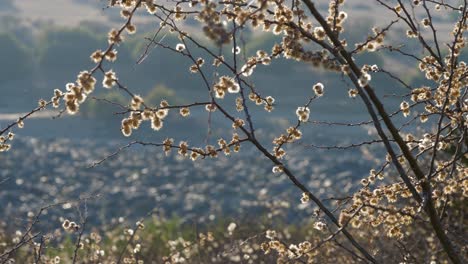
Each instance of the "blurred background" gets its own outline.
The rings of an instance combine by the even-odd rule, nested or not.
[[[298,215],[315,209],[298,206],[300,194],[285,177],[271,174],[272,165],[247,146],[243,147],[240,154],[194,163],[171,155],[167,157],[157,148],[132,147],[92,169],[87,168],[92,162],[103,158],[131,140],[121,135],[119,109],[102,101],[88,99],[77,116],[64,115],[54,119],[59,113],[47,110],[26,121],[24,129],[17,130],[12,151],[0,156],[0,180],[5,180],[0,186],[0,219],[19,219],[46,204],[97,194],[101,196],[90,201],[88,211],[93,222],[102,222],[121,217],[135,219],[154,209],[161,215],[182,217],[187,221],[204,221],[218,217],[244,217],[262,210],[269,213],[272,207],[288,207],[286,219],[297,221]],[[0,129],[36,106],[39,99],[50,99],[55,88],[64,89],[66,82],[74,82],[78,73],[94,66],[89,58],[91,52],[107,47],[106,32],[124,22],[117,8],[107,8],[107,1],[99,0],[1,0],[0,8]],[[269,146],[271,139],[296,122],[295,108],[306,103],[316,82],[325,83],[325,96],[311,104],[311,120],[352,123],[370,120],[361,101],[347,97],[351,85],[340,76],[306,64],[279,58],[268,67],[258,66],[250,80],[262,95],[276,98],[275,112],[267,113],[261,107],[251,106],[255,126],[264,143]],[[308,144],[325,146],[350,144],[375,138],[369,126],[350,127],[309,124],[303,128],[304,139],[291,147],[286,161],[302,181],[323,198],[336,194],[345,195],[356,186],[356,182],[379,162],[374,159],[378,149],[364,147],[338,151],[312,148]],[[114,63],[105,65],[106,69],[115,69],[120,81],[150,104],[156,105],[164,98],[171,104],[206,101],[209,97],[199,75],[189,73],[190,62],[166,49],[152,47],[148,57],[140,64],[136,63],[149,43],[145,38],[153,35],[159,24],[156,19],[140,12],[136,19],[137,32],[118,47],[118,60]],[[171,136],[176,141],[187,140],[190,145],[200,146],[204,141],[214,145],[219,136],[230,137],[232,125],[217,114],[213,114],[210,136],[208,132],[208,113],[203,110],[192,110],[192,116],[182,120],[177,113],[170,113],[161,132],[154,132],[147,126],[133,134],[132,138],[155,142]],[[391,18],[383,18],[381,8],[375,4],[349,0],[345,6],[349,16],[345,35],[350,47],[365,40],[373,26],[386,26]],[[358,63],[378,66],[390,71],[414,86],[425,84],[415,61],[383,51],[358,55]],[[391,96],[405,91],[400,84],[382,74],[375,73],[372,80],[379,95],[383,96],[389,112],[397,111],[402,98]],[[243,36],[246,44],[242,52],[249,57],[259,49],[269,51],[279,39],[272,35],[246,30]],[[94,96],[126,104],[130,100],[116,89],[110,90],[102,89],[100,75]],[[436,18],[442,39],[449,37],[450,25],[457,16],[447,13]],[[65,205],[56,214],[51,213],[52,225],[58,224],[61,216],[76,215],[75,209]],[[387,39],[388,43],[399,44],[405,32],[397,25]],[[176,36],[164,33],[163,43],[174,47],[178,42]],[[201,32],[197,22],[188,19],[184,26],[192,32]],[[419,50],[418,42],[405,40],[403,50]],[[198,39],[210,47],[216,49],[202,34],[197,34]],[[230,96],[225,101],[234,112],[234,97]],[[328,1],[317,1],[322,10],[328,9]],[[213,76],[214,69],[207,67],[207,76]],[[192,47],[193,53],[206,57],[202,52]]]

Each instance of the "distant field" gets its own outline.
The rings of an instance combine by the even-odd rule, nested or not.
[[[58,115],[59,112],[57,111],[45,110],[38,112],[31,116],[31,118],[51,118],[57,115]],[[0,121],[10,121],[17,120],[19,116],[23,116],[27,113],[0,113]]]
[[[22,20],[28,25],[35,26],[37,22],[51,22],[56,25],[67,27],[73,27],[77,26],[84,21],[88,21],[108,24],[110,25],[115,24],[119,16],[117,8],[111,9],[107,8],[107,0],[49,0],[45,1],[23,0],[0,0],[5,3],[0,3],[0,17],[5,16],[13,16]],[[135,21],[144,23],[149,22],[148,17],[138,16]]]
[[[77,26],[81,21],[89,20],[99,22],[109,22],[107,17],[103,14],[103,10],[95,7],[101,6],[105,6],[105,2],[103,1],[96,0],[94,6],[80,3],[85,1],[67,0],[50,0],[44,1],[22,0],[12,0],[13,5],[19,11],[15,15],[31,23],[38,20],[50,21],[59,25],[68,26]],[[10,10],[0,10],[0,15],[12,15]]]
[[[46,21],[50,21],[59,25],[68,26],[75,26],[84,21],[89,21],[111,23],[109,13],[116,13],[106,8],[108,0],[49,0],[45,1],[25,0],[1,0],[5,3],[0,4],[0,16],[11,15],[12,11],[16,9],[19,13],[13,14],[17,17],[33,22],[39,20]],[[357,16],[361,18],[376,21],[376,26],[382,25],[393,18],[381,15],[385,13],[383,7],[374,1],[349,0],[346,1],[344,10],[350,14],[350,17]],[[444,33],[448,33],[451,29],[450,22],[450,17],[437,17],[439,29],[442,39],[446,39],[449,35]],[[328,7],[329,0],[319,0],[317,5],[325,11]],[[447,1],[456,6],[459,1]],[[417,15],[422,17],[423,13],[417,12]],[[139,21],[148,21],[147,17]]]
[[[117,26],[121,20],[118,13],[118,8],[107,8],[108,0],[50,0],[46,1],[24,0],[2,0],[0,4],[0,18],[13,15],[15,18],[19,18],[25,25],[37,28],[38,22],[48,22],[63,27],[76,27],[81,23],[86,21],[88,22],[101,23],[105,26]],[[354,27],[358,27],[360,31],[363,28],[378,27],[385,27],[395,17],[389,16],[383,7],[375,1],[347,0],[342,10],[348,12],[350,21],[353,21],[347,26]],[[449,41],[452,28],[452,21],[457,14],[454,12],[448,16],[449,12],[440,12],[441,16],[435,18],[439,41]],[[407,65],[390,57],[386,57],[384,64],[385,69],[391,67],[398,70],[401,73],[411,72],[412,65]],[[141,29],[143,25],[152,27],[154,20],[149,16],[143,16],[139,15],[134,19]],[[318,7],[324,11],[328,9],[328,0],[315,1]],[[425,18],[424,9],[420,8],[414,11],[419,20]],[[197,31],[199,27],[192,25],[187,25],[187,31]],[[388,39],[401,39],[401,35],[388,36]],[[446,2],[456,6],[460,1],[453,0]],[[393,27],[404,27],[403,23],[399,22]],[[361,36],[364,42],[367,36]],[[434,9],[434,5],[430,4],[429,7]],[[426,30],[428,35],[430,30]],[[400,33],[405,34],[402,30]]]

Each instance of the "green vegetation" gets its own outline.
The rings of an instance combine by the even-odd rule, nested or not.
[[[167,87],[163,84],[158,84],[160,85],[157,85],[151,90],[149,92],[145,97],[145,102],[149,103],[151,105],[157,105],[161,102],[160,101],[164,99],[169,101],[174,104],[178,104],[182,103],[180,98],[176,96],[176,92],[174,90]]]
[[[57,75],[62,76],[73,76],[78,71],[84,67],[89,67],[93,64],[89,59],[89,55],[98,47],[103,45],[105,39],[101,37],[99,38],[91,32],[82,28],[72,29],[49,28],[42,32],[38,38],[36,48],[37,50],[38,64],[42,73],[48,78],[52,78]],[[60,71],[60,75],[56,73]]]
[[[331,234],[320,218],[312,218],[300,224],[290,224],[279,216],[272,218],[266,215],[258,215],[254,218],[247,217],[239,223],[233,223],[230,219],[220,218],[212,218],[203,225],[187,222],[178,217],[166,218],[154,215],[130,225],[123,223],[110,223],[97,229],[86,223],[86,229],[81,235],[79,231],[68,231],[64,228],[52,230],[48,233],[40,234],[42,243],[34,246],[23,246],[11,256],[19,263],[31,263],[38,257],[37,250],[41,247],[43,264],[60,258],[60,263],[70,263],[76,252],[77,259],[85,263],[116,263],[120,258],[123,263],[164,263],[170,258],[172,263],[180,261],[184,263],[237,263],[241,260],[255,260],[247,263],[274,263],[279,253],[271,247],[275,243],[279,243],[279,248],[293,248],[305,241],[317,245],[330,238]],[[358,241],[367,248],[378,250],[382,261],[397,260],[401,249],[382,233],[381,227],[374,227],[352,223]],[[342,236],[331,238],[331,243],[320,248],[309,250],[307,254],[315,263],[347,263],[349,256],[337,253],[346,242]],[[427,242],[421,238],[429,235],[432,231],[415,222],[406,227],[412,232],[404,240],[412,245],[412,258],[425,259]],[[0,251],[11,248],[21,236],[20,232],[12,235],[0,232]],[[456,204],[453,218],[462,216],[467,203]],[[270,230],[271,225],[276,230]]]
[[[80,27],[74,28],[62,28],[49,25],[40,27],[35,35],[19,24],[19,20],[6,20],[5,27],[0,34],[0,54],[4,62],[0,69],[0,85],[5,87],[7,97],[0,98],[0,105],[3,98],[13,105],[28,105],[36,100],[49,97],[51,88],[62,87],[68,82],[73,81],[76,77],[76,73],[92,67],[92,63],[89,59],[89,55],[95,50],[106,45],[106,40],[100,26],[92,23],[82,23]],[[146,36],[140,35],[121,45],[118,50],[118,59],[113,68],[120,73],[119,78],[132,85],[132,90],[139,94],[144,95],[153,103],[168,96],[172,100],[196,96],[200,95],[195,88],[204,85],[198,76],[187,74],[178,74],[182,70],[188,69],[191,63],[182,56],[175,55],[161,47],[150,46],[144,60],[139,60],[147,49],[149,41],[140,41]],[[286,76],[298,85],[303,86],[303,79],[300,75],[306,72],[310,75],[325,78],[338,85],[342,85],[336,77],[323,71],[312,70],[305,65],[292,71],[290,62],[284,59],[274,60],[269,70],[260,65],[257,70],[262,79],[258,81],[255,76],[253,80],[263,87],[276,92],[278,96],[286,92],[280,79]],[[245,50],[247,55],[258,49],[270,50],[273,45],[280,40],[269,34],[259,36],[244,36],[249,40]],[[376,53],[366,53],[356,59],[361,63],[382,63],[386,54]],[[95,106],[104,102],[87,103],[85,115],[94,118],[102,118],[101,114],[96,111],[102,108]],[[174,46],[178,41],[174,35],[162,34],[155,40],[160,41],[164,36],[163,43],[169,46]],[[394,91],[394,82],[382,81],[382,91]],[[362,27],[355,27],[358,33],[366,29],[371,23],[370,21],[361,21]],[[13,81],[21,83],[12,87],[6,83]],[[213,74],[212,69],[207,68],[206,75]],[[331,96],[340,91],[334,90],[329,92]],[[354,38],[350,35],[351,41],[363,41]],[[194,56],[198,56],[195,49]],[[24,90],[30,91],[25,94]],[[207,63],[211,64],[208,58]],[[110,106],[101,106],[105,108]]]
[[[11,33],[0,33],[0,58],[2,58],[2,66],[0,72],[0,85],[5,84],[5,82],[19,79],[28,78],[32,73],[33,68],[32,66],[34,61],[31,55],[31,50],[28,50],[26,46],[22,43]]]
[[[116,118],[112,118],[114,117],[113,113],[115,112],[122,111],[118,104],[124,106],[128,103],[124,96],[120,93],[116,91],[111,91],[106,93],[105,93],[100,96],[96,96],[94,100],[89,100],[84,103],[81,110],[82,115],[88,118],[97,118],[102,120],[106,122],[115,122]]]

